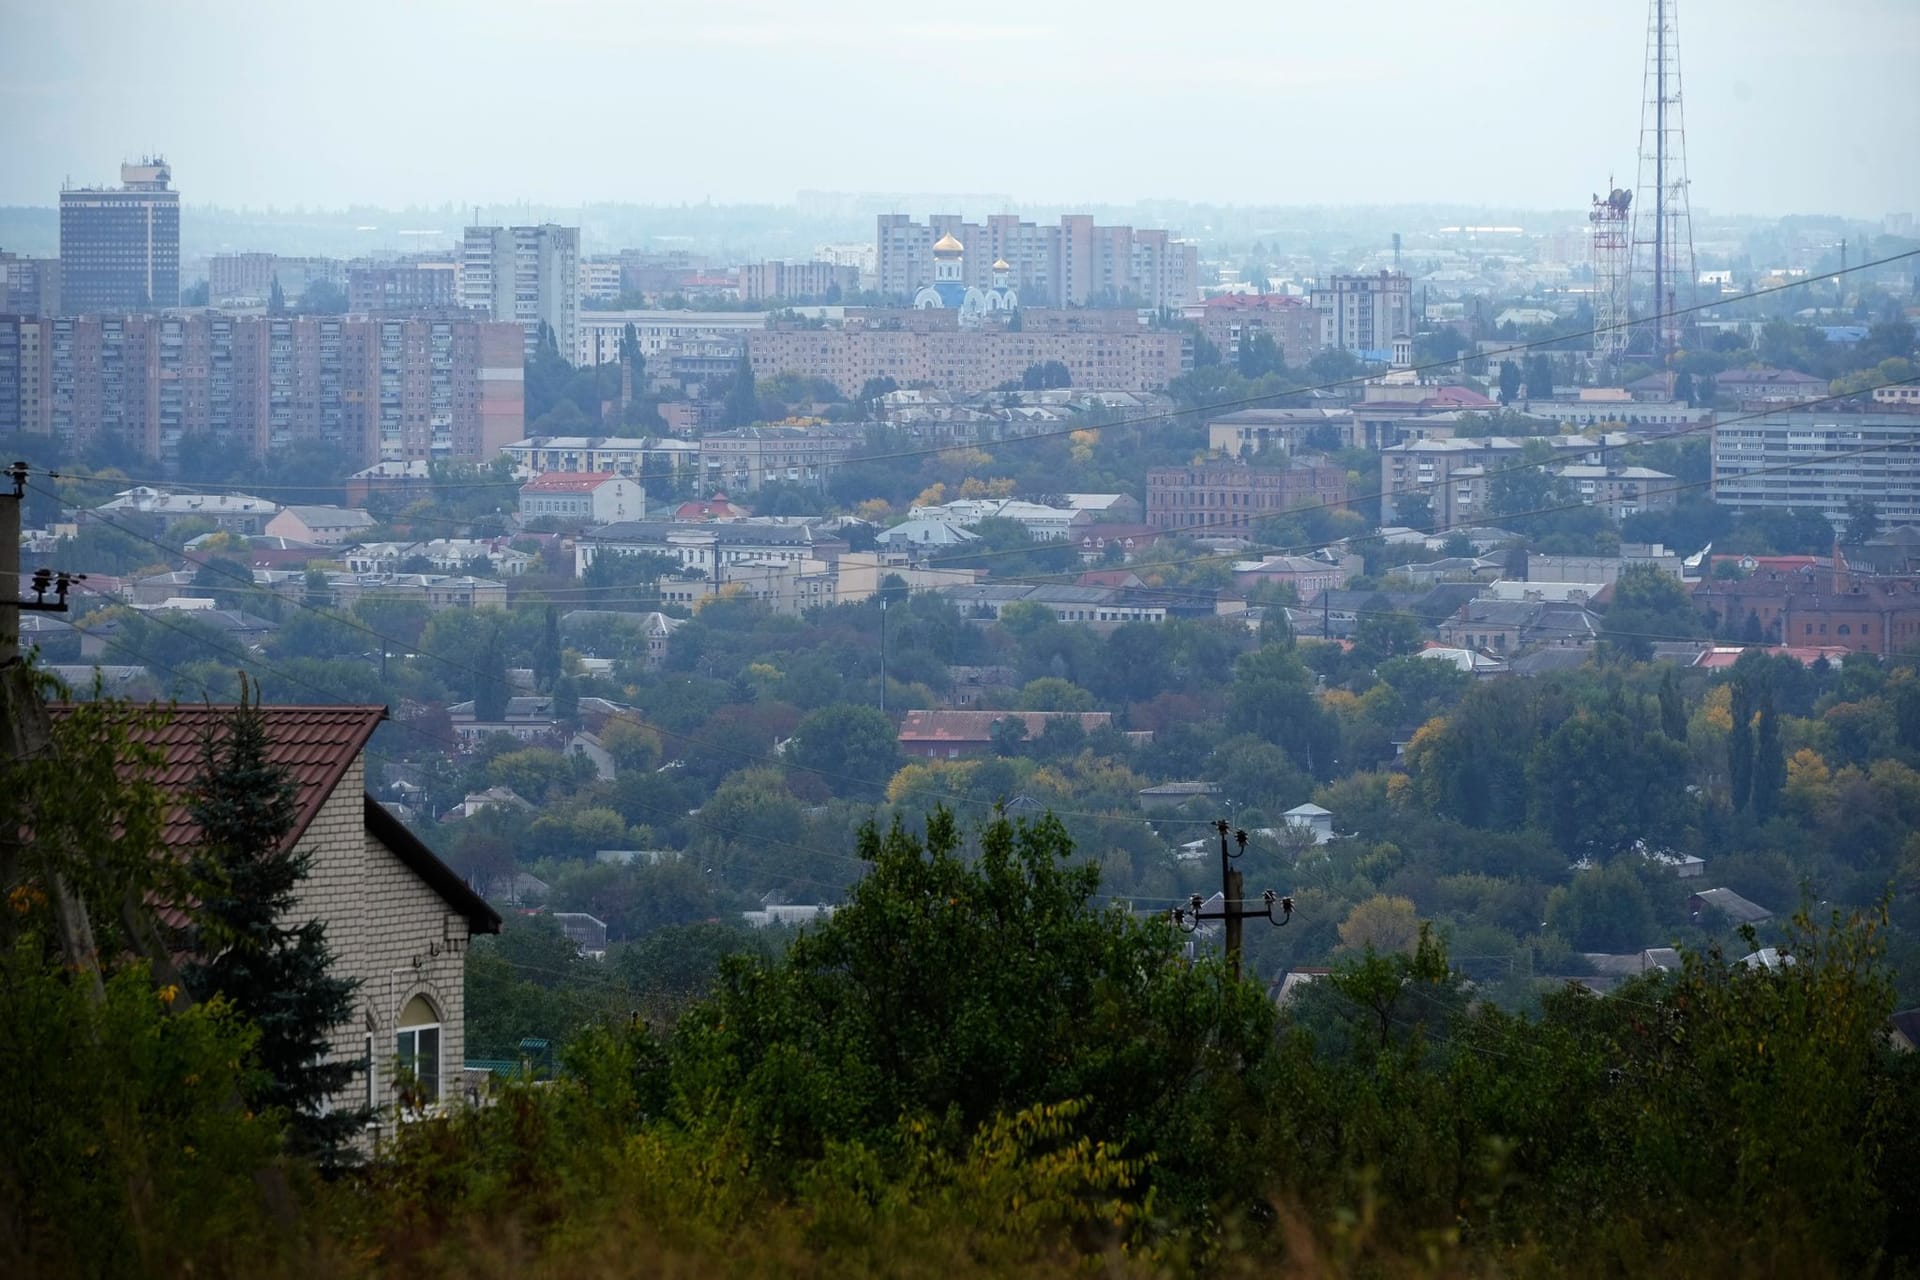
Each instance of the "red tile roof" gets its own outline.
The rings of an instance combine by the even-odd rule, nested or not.
[[[1050,720],[1075,718],[1088,733],[1111,725],[1111,714],[1106,712],[1080,712],[915,710],[906,713],[897,738],[902,742],[990,743],[993,725],[1002,720],[1017,719],[1024,721],[1029,738],[1039,738]]]
[[[287,767],[296,785],[296,818],[283,848],[299,840],[337,789],[387,712],[382,706],[264,706],[271,762]],[[129,736],[135,744],[155,750],[161,759],[150,779],[174,799],[161,839],[172,849],[191,848],[200,834],[187,809],[187,793],[201,770],[205,740],[211,733],[216,741],[225,736],[233,706],[204,705],[167,708],[151,705],[131,708],[142,719],[163,715],[161,724],[133,726]],[[366,827],[426,883],[464,915],[478,932],[497,932],[499,919],[496,913],[396,819],[370,797],[364,797]],[[48,709],[56,720],[72,712],[71,705],[55,704]]]
[[[520,491],[524,493],[590,493],[604,483],[620,478],[614,473],[556,472],[546,472],[523,485]]]
[[[291,844],[304,833],[387,713],[380,706],[263,706],[270,741],[269,760],[288,768],[297,786],[296,821],[286,843]],[[223,739],[233,708],[229,706],[177,706],[158,727],[136,727],[130,735],[136,744],[159,751],[162,764],[151,780],[168,792],[180,795],[183,803],[171,811],[163,839],[171,847],[191,846],[199,834],[184,805],[185,793],[200,773],[204,741],[209,733]],[[135,712],[144,717],[161,710],[157,707],[135,707]],[[49,710],[57,718],[69,712],[70,707],[56,705]]]

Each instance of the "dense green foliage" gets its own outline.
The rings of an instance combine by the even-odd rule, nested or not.
[[[194,899],[191,958],[181,969],[186,986],[201,1002],[217,997],[260,1033],[249,1062],[255,1069],[242,1092],[250,1109],[283,1115],[292,1148],[327,1162],[339,1160],[370,1117],[365,1109],[334,1103],[366,1064],[332,1055],[328,1035],[352,1016],[354,984],[332,973],[325,920],[290,921],[298,888],[311,871],[312,854],[286,842],[296,817],[296,787],[285,767],[270,761],[265,723],[257,703],[241,702],[228,717],[223,736],[207,736],[188,810],[202,833],[188,864]]]

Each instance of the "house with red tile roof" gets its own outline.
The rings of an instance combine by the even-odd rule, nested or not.
[[[349,1087],[349,1102],[371,1101],[393,1115],[395,1073],[404,1062],[421,1092],[442,1103],[464,1096],[464,958],[471,936],[499,932],[501,916],[366,790],[365,748],[387,711],[380,706],[264,706],[270,760],[288,769],[296,788],[296,816],[285,845],[312,856],[294,911],[297,918],[323,920],[336,974],[357,981],[358,1012],[332,1031],[332,1055],[369,1061],[371,1071]],[[143,719],[160,712],[157,725],[137,724],[130,737],[159,756],[152,779],[172,801],[161,837],[166,848],[184,857],[201,836],[188,810],[190,789],[203,768],[203,744],[226,733],[232,706],[136,707]],[[57,719],[72,708],[58,705],[49,709]]]
[[[645,494],[638,481],[609,472],[570,472],[550,471],[527,482],[519,489],[521,520],[552,519],[571,525],[601,525],[623,520],[639,519],[645,515]]]
[[[906,713],[896,738],[904,755],[934,759],[954,759],[981,754],[992,749],[994,727],[1003,721],[1021,722],[1027,740],[1039,739],[1055,721],[1076,722],[1087,733],[1111,726],[1111,713],[1101,712],[1002,711],[948,710],[911,710]]]

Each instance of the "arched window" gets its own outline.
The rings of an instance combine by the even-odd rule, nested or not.
[[[442,1074],[440,1013],[425,995],[414,995],[403,1007],[397,1025],[395,1057],[397,1067],[396,1082],[410,1082],[412,1095],[428,1103],[439,1100]]]
[[[1848,636],[1851,632],[1850,625],[1842,623],[1837,626],[1837,634],[1841,636]]]

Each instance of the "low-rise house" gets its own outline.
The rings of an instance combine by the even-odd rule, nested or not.
[[[495,786],[479,792],[469,793],[459,803],[448,808],[440,817],[440,821],[447,822],[463,820],[489,808],[509,809],[525,812],[531,811],[533,806],[509,787]]]
[[[1083,513],[1088,521],[1096,523],[1138,523],[1144,519],[1144,508],[1140,501],[1128,494],[1112,493],[1067,493],[1062,496],[1066,509],[1078,514]]]
[[[1007,520],[1022,525],[1034,541],[1051,541],[1069,538],[1078,525],[1093,524],[1097,518],[1091,513],[1010,498],[1006,499],[961,499],[942,504],[917,507],[909,514],[915,520],[940,521],[970,527],[989,519]]]
[[[1286,811],[1281,815],[1283,822],[1288,829],[1300,835],[1309,837],[1317,844],[1327,844],[1335,838],[1332,812],[1322,807],[1311,803],[1304,803]]]
[[[1508,663],[1471,649],[1429,643],[1413,655],[1424,660],[1444,662],[1467,674],[1477,677],[1487,677],[1506,673],[1509,669]]]
[[[519,514],[523,520],[552,519],[571,525],[601,525],[623,520],[643,518],[645,514],[645,493],[639,482],[610,472],[556,472],[541,474],[524,484],[519,491]]]
[[[1769,403],[1795,402],[1826,394],[1829,385],[1825,380],[1793,370],[1759,367],[1724,371],[1714,378],[1714,389],[1717,396],[1738,403],[1762,402]]]
[[[377,523],[367,511],[326,505],[294,505],[283,508],[266,523],[263,531],[265,535],[317,546],[337,546],[361,537]]]
[[[1203,781],[1177,781],[1159,784],[1138,790],[1135,794],[1142,811],[1155,812],[1176,808],[1195,800],[1217,798],[1220,794],[1220,787],[1215,783]]]
[[[933,519],[917,515],[876,535],[875,543],[890,550],[920,551],[947,550],[979,541],[980,535],[956,523],[942,519]]]
[[[536,557],[511,548],[505,538],[488,539],[435,539],[412,542],[397,541],[359,544],[346,549],[340,557],[349,572],[357,574],[402,572],[409,563],[425,566],[425,571],[454,574],[471,572],[478,561],[483,561],[495,577],[514,577],[526,572],[536,563]]]
[[[1123,558],[1130,558],[1170,532],[1141,523],[1099,523],[1075,524],[1071,537],[1079,548],[1084,560],[1091,561],[1102,558],[1110,547],[1117,547]]]
[[[1080,728],[1089,733],[1112,726],[1110,712],[968,711],[926,709],[907,711],[896,738],[903,753],[914,758],[953,759],[980,754],[992,750],[994,727],[1004,721],[1019,721],[1029,741],[1040,738],[1052,722],[1077,723]]]
[[[1499,578],[1504,571],[1504,557],[1499,556],[1483,557],[1446,557],[1430,562],[1399,565],[1388,571],[1391,576],[1405,579],[1414,585],[1429,586],[1444,582],[1490,582]]]
[[[606,923],[587,913],[573,912],[555,912],[550,915],[582,956],[592,959],[604,959],[608,940]]]
[[[1309,600],[1322,591],[1341,587],[1346,581],[1364,571],[1364,559],[1356,556],[1343,556],[1336,562],[1316,556],[1292,555],[1268,555],[1257,561],[1235,561],[1232,566],[1235,585],[1245,591],[1260,585],[1291,586],[1299,600]]]
[[[1712,912],[1717,912],[1735,925],[1764,923],[1772,918],[1772,912],[1727,888],[1721,887],[1696,892],[1690,895],[1687,902],[1688,911],[1695,922],[1699,923]]]
[[[221,529],[250,536],[264,533],[266,523],[280,511],[278,505],[262,498],[244,494],[204,494],[174,491],[147,486],[137,486],[118,493],[114,498],[95,510],[110,521],[122,520],[132,514],[154,520],[164,532],[185,520],[209,520]]]
[[[506,584],[495,580],[464,575],[384,573],[330,575],[328,579],[328,590],[336,607],[347,610],[364,599],[411,601],[424,605],[431,613],[451,608],[505,607],[507,600]]]
[[[574,734],[569,740],[566,748],[567,754],[588,760],[593,764],[597,777],[604,781],[612,780],[616,776],[617,768],[614,759],[600,738],[592,732],[583,730]]]
[[[749,927],[760,928],[776,926],[797,927],[827,920],[835,913],[835,907],[830,904],[769,904],[760,909],[741,912],[741,918]]]
[[[645,640],[645,666],[656,669],[664,662],[671,636],[685,621],[657,611],[635,613],[610,610],[573,610],[559,616],[558,624],[563,637],[578,637],[586,630],[599,626],[631,627]]]
[[[1030,603],[1046,609],[1062,622],[1086,623],[1098,629],[1112,629],[1129,622],[1163,623],[1170,613],[1167,598],[1151,593],[1118,588],[1063,585],[1004,585],[987,582],[978,584],[939,587],[939,591],[964,617],[984,623],[997,619],[1005,608],[1016,603]]]
[[[1016,668],[1004,666],[977,666],[955,665],[947,668],[952,687],[946,699],[950,709],[970,709],[983,698],[997,691],[1010,691],[1018,687],[1018,674]]]
[[[343,1102],[371,1102],[384,1109],[381,1127],[391,1133],[396,1102],[395,1068],[408,1072],[411,1092],[435,1105],[465,1096],[464,960],[471,936],[499,932],[500,916],[366,791],[365,747],[387,712],[380,706],[264,706],[270,760],[288,769],[295,786],[295,819],[283,845],[310,857],[310,873],[299,889],[292,919],[324,922],[334,975],[356,983],[356,1012],[329,1034],[328,1057],[366,1062],[369,1066],[344,1093]],[[225,734],[233,708],[202,706],[168,708],[157,726],[133,725],[133,739],[163,758],[155,779],[172,803],[162,837],[166,850],[184,856],[201,838],[188,810],[189,789],[200,773],[204,740]]]
[[[373,494],[391,494],[401,497],[410,494],[427,495],[432,489],[431,464],[425,460],[391,460],[374,464],[347,477],[344,485],[346,501],[350,507],[364,507]]]
[[[211,605],[210,601],[183,601],[141,612],[153,618],[157,626],[180,628],[183,622],[206,627],[220,634],[228,652],[207,655],[217,659],[232,660],[240,651],[257,649],[280,626],[275,622],[244,611],[182,606]],[[110,617],[84,624],[80,645],[81,659],[93,659],[124,653],[118,644],[124,627],[120,619]]]
[[[1600,619],[1583,607],[1555,605],[1540,601],[1483,599],[1470,602],[1459,613],[1441,623],[1438,631],[1444,645],[1503,653],[1541,645],[1575,648],[1591,645],[1601,634]]]
[[[558,738],[564,723],[554,712],[554,699],[550,696],[525,695],[507,697],[502,716],[496,720],[483,720],[478,717],[474,700],[455,704],[447,708],[454,733],[463,746],[470,746],[490,734],[504,733],[528,742]],[[583,722],[597,726],[615,715],[635,715],[633,708],[598,697],[578,698],[576,717]]]
[[[847,547],[844,540],[820,535],[808,524],[757,518],[687,525],[670,521],[623,521],[582,533],[575,543],[576,575],[582,575],[598,556],[647,553],[672,557],[685,569],[698,570],[715,583],[725,582],[729,567],[743,562],[772,560],[795,561],[836,556]]]

